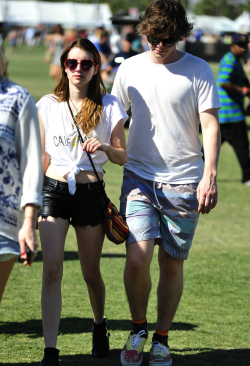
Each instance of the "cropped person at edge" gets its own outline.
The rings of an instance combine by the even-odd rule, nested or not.
[[[0,178],[1,193],[0,210],[0,303],[3,295],[4,290],[16,259],[21,254],[25,266],[31,264],[35,258],[38,245],[35,230],[37,223],[37,210],[42,204],[42,197],[41,193],[42,189],[43,176],[41,154],[41,144],[38,119],[34,100],[28,92],[22,87],[3,76],[5,73],[6,61],[0,48],[0,146],[1,152],[0,167],[1,171]],[[26,257],[29,250],[30,258]]]

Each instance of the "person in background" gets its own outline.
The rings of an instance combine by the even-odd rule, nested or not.
[[[56,85],[57,84],[60,78],[61,69],[60,62],[60,57],[66,44],[66,40],[64,35],[64,31],[60,24],[56,25],[52,34],[48,34],[45,40],[45,44],[47,47],[46,55],[45,58],[45,62],[50,63],[50,70],[49,74],[54,81]]]
[[[13,52],[17,45],[17,31],[15,28],[11,30],[8,34],[6,38],[8,42],[8,47],[6,51],[6,52],[11,53]]]
[[[0,48],[0,198],[0,303],[2,298],[6,284],[15,262],[16,258],[21,254],[21,258],[24,259],[24,265],[31,265],[36,255],[38,245],[35,230],[37,222],[37,210],[42,204],[42,190],[43,174],[41,156],[41,144],[36,106],[33,99],[25,89],[13,82],[3,76],[6,65],[6,61]],[[26,257],[29,250],[29,258]]]
[[[119,52],[121,48],[120,41],[121,43],[121,36],[116,28],[113,28],[110,35],[109,40],[110,38],[110,45],[112,54],[115,54]]]
[[[142,52],[150,51],[149,50],[149,48],[147,39],[146,35],[141,35],[141,40]]]
[[[109,35],[107,31],[102,31],[100,35],[100,37],[99,41],[95,42],[94,44],[100,54],[102,63],[102,69],[105,69],[109,62],[109,58],[111,54],[111,50],[109,42]]]
[[[122,50],[115,54],[113,60],[109,62],[109,65],[115,73],[116,73],[119,67],[124,60],[136,55],[137,55],[137,53],[131,49],[131,45],[134,39],[135,38],[133,33],[129,33],[124,35],[123,34],[121,41],[122,46]]]
[[[27,27],[24,33],[24,38],[25,42],[28,47],[33,47],[35,44],[35,32],[36,32],[35,28],[31,27]]]
[[[221,59],[217,76],[217,84],[220,101],[222,107],[219,112],[219,118],[221,134],[221,143],[227,141],[233,148],[235,152],[242,170],[242,183],[247,186],[250,186],[250,168],[249,147],[249,143],[245,119],[244,104],[244,97],[250,97],[249,82],[242,65],[241,60],[245,57],[248,47],[248,35],[237,33],[233,36],[230,50]]]
[[[2,68],[3,68],[2,73],[1,76],[7,77],[7,61],[4,56],[4,25],[1,21],[0,23],[0,48],[2,63]],[[3,66],[3,62],[4,64],[4,68]]]
[[[112,92],[121,102],[127,111],[131,106],[132,117],[130,123],[127,146],[128,152],[128,161],[125,165],[120,199],[121,203],[121,213],[126,219],[129,229],[129,234],[126,244],[126,261],[124,279],[132,320],[132,328],[126,343],[121,353],[120,359],[123,366],[140,366],[143,360],[143,350],[148,337],[147,316],[148,299],[151,289],[150,267],[155,244],[160,244],[158,255],[160,272],[157,292],[158,300],[156,329],[153,335],[149,360],[149,366],[171,366],[172,360],[168,345],[168,333],[183,292],[183,266],[188,257],[200,213],[207,214],[217,205],[217,187],[216,180],[220,141],[218,114],[220,104],[216,85],[211,69],[205,61],[189,54],[178,51],[176,47],[178,41],[189,35],[192,28],[182,4],[176,0],[155,0],[147,9],[138,26],[138,32],[147,36],[149,51],[130,58],[124,61],[119,68],[113,86]],[[203,168],[201,145],[199,137],[199,118],[202,127],[205,157],[205,167]]]
[[[122,47],[122,50],[116,53],[112,61],[109,62],[109,63],[103,71],[102,69],[102,78],[109,93],[110,91],[111,93],[112,86],[114,81],[115,75],[119,67],[124,60],[128,58],[136,55],[137,53],[131,49],[131,45],[133,41],[134,37],[134,33],[130,33],[128,34],[124,34],[122,37],[121,43]]]
[[[45,175],[43,191],[43,208],[39,213],[39,227],[43,256],[42,315],[45,346],[44,355],[41,366],[59,366],[59,351],[56,347],[61,311],[61,284],[63,269],[64,246],[69,226],[73,225],[77,238],[78,250],[83,276],[88,288],[89,296],[94,318],[93,325],[93,342],[92,355],[97,358],[106,357],[109,353],[109,341],[107,329],[107,322],[104,316],[105,300],[105,286],[101,275],[100,266],[101,255],[104,238],[104,216],[105,200],[100,184],[103,184],[103,165],[109,160],[115,164],[123,165],[127,159],[124,126],[127,116],[121,104],[116,97],[106,94],[106,90],[101,77],[101,60],[100,55],[93,43],[86,39],[78,39],[71,43],[64,51],[61,57],[61,78],[53,94],[44,96],[37,104],[39,115],[42,139],[44,170]],[[90,153],[101,182],[98,181],[86,152]],[[82,146],[75,123],[77,124],[85,141]]]
[[[100,22],[101,23],[97,23],[95,28],[93,32],[89,34],[87,38],[94,44],[97,42],[99,42],[100,38],[102,32],[106,30],[105,29],[104,24]]]

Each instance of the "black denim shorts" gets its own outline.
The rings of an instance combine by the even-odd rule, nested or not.
[[[105,201],[103,193],[99,184],[99,182],[87,183],[76,183],[76,191],[74,195],[69,194],[68,183],[59,181],[45,176],[43,187],[43,208],[38,212],[38,217],[42,216],[44,218],[50,216],[57,218],[67,219],[73,227],[90,225],[93,227],[104,222],[104,215]],[[100,182],[104,185],[103,181]]]

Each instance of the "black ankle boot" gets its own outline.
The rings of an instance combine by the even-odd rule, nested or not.
[[[44,357],[42,361],[40,366],[59,366],[59,350],[55,348],[49,348],[44,350]]]
[[[93,329],[92,327],[93,332],[92,345],[93,343],[92,356],[96,358],[100,358],[105,357],[109,355],[109,338],[110,334],[108,331],[107,326],[107,322],[106,318],[104,318],[102,323],[101,324],[97,324],[93,323]]]

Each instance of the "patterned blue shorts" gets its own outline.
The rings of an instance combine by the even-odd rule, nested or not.
[[[2,235],[0,235],[0,262],[3,262],[8,261],[13,258],[18,256],[21,254],[20,251],[19,243],[15,242],[15,241],[8,238]]]
[[[120,199],[120,212],[126,219],[129,229],[129,236],[127,240],[126,245],[145,240],[154,239],[156,243],[161,245],[164,250],[173,257],[182,260],[187,260],[199,217],[198,208],[198,201],[196,195],[198,183],[184,184],[180,185],[176,184],[167,184],[150,181],[142,178],[131,171],[124,169],[124,173],[122,189]]]

